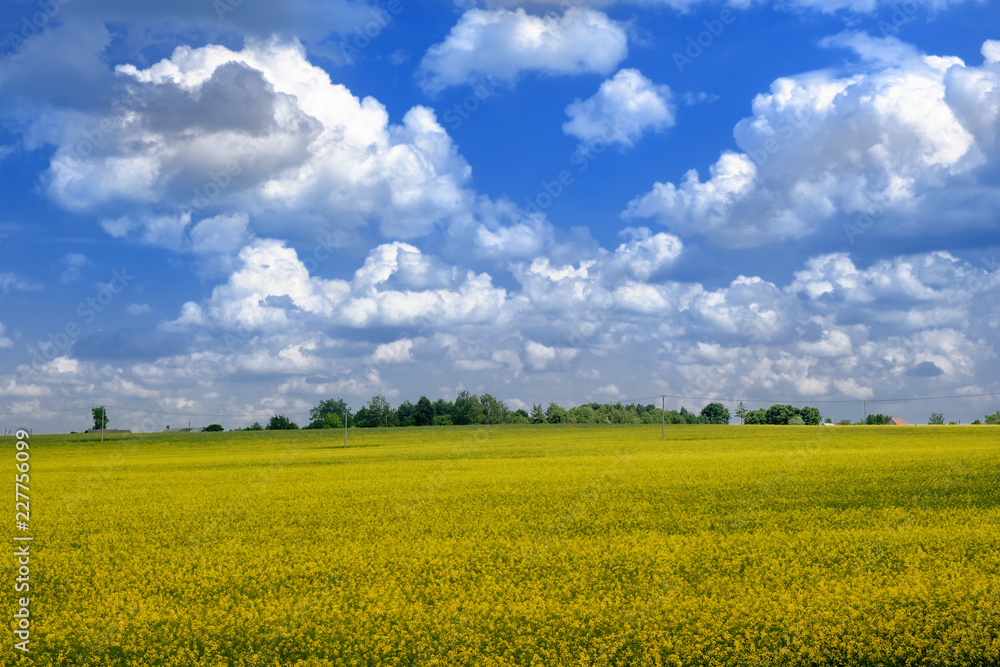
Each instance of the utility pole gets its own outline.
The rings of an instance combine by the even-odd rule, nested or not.
[[[867,421],[867,417],[868,415],[866,405],[866,400],[867,399],[863,400],[864,417],[864,421]]]
[[[661,441],[665,441],[665,395],[661,395]]]
[[[101,442],[105,441],[104,440],[104,427],[106,419],[105,414],[106,416],[105,410],[103,404],[100,409],[101,411],[100,417],[101,423]]]

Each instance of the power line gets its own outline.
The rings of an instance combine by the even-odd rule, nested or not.
[[[619,402],[632,404],[645,400],[663,397],[690,400],[704,400],[720,402],[738,402],[779,404],[802,403],[859,403],[866,402],[886,403],[960,399],[981,397],[1000,396],[1000,392],[988,392],[984,393],[925,397],[869,399],[771,399],[725,398],[713,396],[698,396],[667,394],[662,394],[634,399],[623,400]]]

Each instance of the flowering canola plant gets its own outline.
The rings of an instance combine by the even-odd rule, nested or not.
[[[567,425],[352,430],[345,450],[340,431],[117,435],[100,442],[86,435],[32,437],[33,572],[31,653],[15,651],[12,622],[2,664],[39,666],[314,667],[396,665],[565,666],[662,665],[1000,665],[1000,432],[991,427],[802,427],[672,426],[662,442],[659,428]],[[1,602],[12,620],[17,599],[10,591]],[[14,567],[8,557],[4,577],[12,582]]]

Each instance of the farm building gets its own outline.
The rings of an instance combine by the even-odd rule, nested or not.
[[[900,418],[893,417],[886,421],[886,425],[908,425],[905,421]]]
[[[171,432],[175,433],[188,432],[201,432],[205,430],[205,427],[191,427],[191,426],[179,428],[171,428],[168,424],[163,432]]]

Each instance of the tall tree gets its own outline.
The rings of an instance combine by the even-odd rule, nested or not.
[[[265,428],[267,430],[298,430],[299,428],[297,424],[284,415],[273,415]]]
[[[502,401],[488,393],[480,396],[480,402],[483,408],[483,415],[484,423],[489,424],[500,424],[507,423],[510,415],[510,411],[507,405]]]
[[[747,408],[742,401],[740,401],[734,413],[736,417],[738,417],[741,421],[743,425],[745,417],[748,412]]]
[[[479,397],[464,390],[459,392],[456,398],[452,412],[452,422],[457,425],[474,424],[482,424],[484,419],[484,409]]]
[[[416,426],[416,407],[407,400],[404,400],[396,410],[396,416],[398,425],[402,427],[412,426]]]
[[[928,424],[933,425],[944,425],[944,418],[943,413],[932,412],[929,419]],[[989,423],[989,421],[986,422]]]
[[[414,422],[416,426],[428,426],[432,424],[435,415],[433,405],[426,396],[421,396],[415,406],[414,411]]]
[[[334,414],[342,421],[345,415],[348,417],[348,425],[350,425],[350,410],[346,403],[342,398],[334,399],[331,398],[320,402],[317,406],[310,410],[310,422],[322,422],[327,415]]]
[[[766,414],[766,423],[774,425],[787,425],[789,420],[794,416],[801,416],[801,411],[794,406],[782,404],[776,404],[767,409]]]
[[[804,424],[809,425],[819,425],[822,420],[822,416],[818,408],[807,406],[801,409],[801,414]]]
[[[529,419],[532,424],[539,424],[547,422],[545,416],[540,404],[533,403],[532,408],[530,412]]]
[[[705,406],[700,413],[700,417],[703,422],[709,424],[728,424],[730,420],[730,414],[727,408],[722,403],[714,402]]]
[[[377,394],[370,399],[366,407],[374,416],[377,425],[380,426],[388,427],[393,411],[385,396],[381,394]]]
[[[106,429],[109,421],[105,407],[95,407],[91,409],[94,423],[94,429],[97,430]]]
[[[549,423],[565,423],[569,421],[569,415],[567,411],[556,403],[554,402],[550,402],[545,412],[545,420]]]

